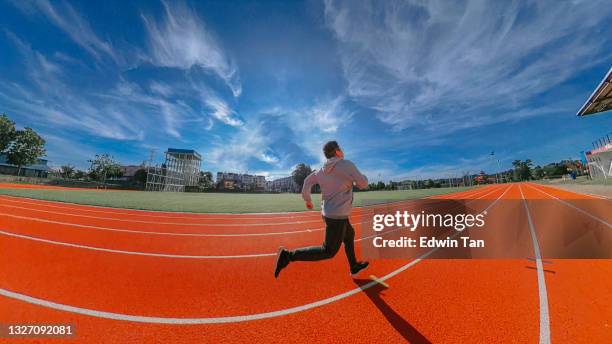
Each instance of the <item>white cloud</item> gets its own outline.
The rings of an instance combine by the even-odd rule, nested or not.
[[[152,91],[157,94],[162,96],[167,97],[171,96],[174,93],[171,87],[163,82],[162,82],[155,81],[151,82],[149,86],[151,90]]]
[[[213,33],[209,30],[195,12],[186,6],[174,3],[170,4],[163,2],[165,13],[163,21],[159,22],[152,18],[144,15],[142,16],[147,30],[152,64],[160,66],[187,69],[197,66],[213,72],[223,80],[231,90],[234,96],[238,97],[242,91],[237,69],[233,61],[221,47]]]
[[[352,120],[353,114],[344,105],[345,97],[341,95],[335,98],[318,102],[310,107],[295,109],[283,109],[278,107],[265,113],[276,116],[286,124],[291,130],[295,137],[295,144],[299,146],[313,158],[318,158],[320,163],[324,163],[325,159],[321,150],[321,145],[325,142],[332,139],[336,139],[337,132],[341,127],[346,125]]]
[[[280,161],[274,154],[269,146],[270,144],[269,138],[265,134],[265,128],[254,123],[247,126],[240,127],[236,133],[230,137],[213,143],[214,147],[208,151],[205,155],[210,163],[216,168],[221,171],[244,172],[249,169],[249,159],[256,159],[270,165],[275,165]]]
[[[326,0],[325,5],[325,16],[327,24],[339,43],[339,50],[349,98],[376,111],[379,119],[397,129],[420,127],[431,132],[447,132],[466,127],[467,122],[472,127],[509,120],[512,116],[498,117],[499,112],[523,111],[529,101],[567,80],[581,71],[612,56],[610,34],[607,23],[611,20],[612,8],[603,1],[575,2],[540,1],[531,3],[495,1],[450,2],[446,1],[389,1],[383,2]]]
[[[279,162],[280,160],[279,158],[269,153],[264,153],[266,152],[259,154],[259,158],[260,160],[269,164],[275,164]]]
[[[479,155],[468,158],[457,158],[447,163],[433,163],[420,166],[415,168],[405,169],[400,168],[396,162],[390,161],[378,160],[375,167],[365,166],[362,171],[369,178],[371,182],[376,182],[381,181],[386,182],[390,181],[435,179],[444,178],[460,178],[465,175],[476,174],[483,170],[487,173],[494,173],[500,169],[496,159],[506,157],[505,152],[497,152],[495,157],[490,156],[489,153]],[[508,161],[502,160],[502,169],[511,163]]]
[[[314,130],[319,130],[325,133],[335,133],[339,127],[349,122],[352,117],[352,113],[345,110],[342,105],[345,100],[343,96],[340,96],[328,102],[319,103],[309,110],[305,111],[305,119],[304,124],[312,126]]]
[[[244,123],[241,119],[237,118],[234,113],[226,102],[219,98],[209,95],[207,99],[205,100],[205,104],[212,110],[211,115],[218,120],[226,124],[234,127],[238,127],[243,125]]]

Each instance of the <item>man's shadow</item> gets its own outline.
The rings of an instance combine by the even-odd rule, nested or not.
[[[379,283],[377,283],[369,288],[364,290],[364,292],[373,303],[385,317],[388,321],[400,335],[410,343],[428,344],[432,343],[428,339],[409,323],[399,314],[389,306],[381,296],[385,295],[381,293],[387,288]],[[367,279],[355,279],[354,281],[362,290],[368,284],[374,281]]]

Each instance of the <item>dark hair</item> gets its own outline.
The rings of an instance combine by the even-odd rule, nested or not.
[[[331,158],[335,156],[335,153],[337,149],[341,149],[336,141],[328,141],[323,147],[323,152],[326,158],[330,159]]]

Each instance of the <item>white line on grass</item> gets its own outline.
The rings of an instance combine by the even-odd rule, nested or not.
[[[0,289],[0,295],[37,305],[62,311],[85,315],[94,317],[133,322],[167,324],[185,325],[194,324],[208,324],[231,323],[249,321],[277,317],[300,312],[329,304],[343,299],[368,289],[378,284],[378,281],[373,281],[359,287],[329,298],[303,305],[286,309],[270,312],[246,315],[221,317],[191,318],[156,317],[132,315],[102,311],[72,306],[53,302],[10,291],[5,289]],[[415,265],[432,254],[440,248],[434,248],[426,253],[382,277],[378,279],[383,282],[397,275]],[[511,187],[510,185],[501,195],[486,208],[483,212],[489,210]]]
[[[534,253],[536,261],[539,301],[539,344],[547,344],[551,342],[550,331],[550,324],[549,315],[548,300],[545,277],[543,269],[542,257],[534,225],[530,213],[529,209],[520,185],[519,184],[519,189],[527,216],[529,226],[533,245]]]

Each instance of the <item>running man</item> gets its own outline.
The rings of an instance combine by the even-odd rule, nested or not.
[[[302,190],[302,196],[308,209],[313,209],[311,197],[311,189],[313,185],[320,184],[322,198],[321,205],[323,218],[326,224],[325,240],[322,246],[305,247],[290,251],[280,247],[277,258],[275,273],[275,279],[290,262],[299,261],[317,261],[333,258],[343,242],[350,269],[350,273],[354,276],[367,267],[369,262],[358,262],[355,257],[354,244],[355,231],[349,222],[349,216],[351,212],[353,199],[353,185],[364,190],[368,185],[367,177],[361,174],[354,164],[348,160],[344,160],[344,154],[336,141],[329,141],[323,147],[323,152],[327,160],[322,169],[312,173],[305,179]]]

